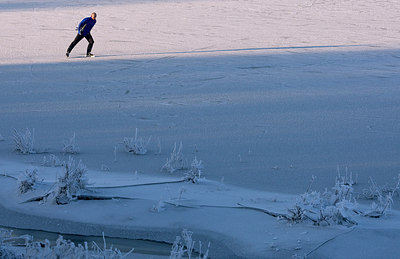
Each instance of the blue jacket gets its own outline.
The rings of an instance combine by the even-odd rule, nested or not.
[[[91,29],[92,29],[96,22],[96,20],[95,20],[90,17],[86,17],[79,23],[78,30],[78,34],[85,36],[90,33]]]

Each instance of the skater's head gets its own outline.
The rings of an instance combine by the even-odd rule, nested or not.
[[[94,21],[96,19],[97,15],[94,11],[91,15],[91,17]]]

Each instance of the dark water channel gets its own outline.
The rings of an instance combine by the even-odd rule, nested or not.
[[[135,249],[129,258],[169,258],[171,250],[171,244],[145,240],[138,240],[122,238],[109,237],[105,237],[107,249],[111,247],[116,248],[123,253],[127,253],[133,248]],[[99,236],[89,236],[65,234],[36,230],[21,229],[0,226],[1,229],[12,230],[12,235],[16,237],[24,235],[28,235],[33,236],[33,241],[38,242],[45,241],[46,239],[50,241],[52,247],[55,246],[56,241],[60,235],[66,240],[70,240],[75,243],[75,245],[87,243],[89,248],[91,248],[92,241],[97,243],[97,244],[102,250],[104,246],[103,237]],[[22,245],[24,243],[22,239],[21,241]]]

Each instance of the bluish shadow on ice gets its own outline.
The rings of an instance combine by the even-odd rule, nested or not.
[[[1,88],[0,103],[0,132],[6,141],[0,142],[0,156],[10,159],[40,162],[44,155],[24,156],[16,155],[11,151],[12,129],[35,128],[37,144],[54,153],[61,152],[62,142],[75,133],[81,152],[78,156],[89,168],[100,169],[104,165],[112,171],[135,172],[158,175],[175,142],[183,142],[185,155],[190,162],[195,156],[204,162],[206,177],[242,186],[276,192],[303,193],[312,175],[317,176],[316,185],[322,188],[333,185],[338,165],[358,174],[359,188],[365,188],[371,175],[381,183],[390,182],[399,172],[400,123],[398,116],[400,109],[398,100],[400,55],[397,50],[346,51],[341,48],[306,50],[293,48],[280,55],[273,50],[241,51],[235,56],[222,52],[208,56],[180,53],[149,54],[129,53],[121,57],[102,56],[93,60],[74,59],[48,64],[4,65],[0,67]],[[153,136],[146,156],[134,156],[117,147],[117,162],[114,162],[114,149],[126,137],[133,137],[136,127],[144,138]],[[163,151],[159,155],[158,139]]]

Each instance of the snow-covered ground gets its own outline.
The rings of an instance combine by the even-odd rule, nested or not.
[[[15,178],[0,177],[2,214],[0,225],[49,230],[62,233],[99,234],[102,229],[111,236],[154,239],[172,242],[184,227],[194,232],[194,239],[211,242],[210,255],[217,258],[237,256],[250,257],[289,257],[293,255],[316,257],[394,257],[399,251],[395,241],[399,239],[399,213],[395,210],[382,219],[357,218],[358,225],[350,227],[339,226],[317,227],[309,223],[289,224],[257,210],[238,208],[240,203],[283,213],[295,203],[297,195],[305,192],[312,176],[316,176],[312,189],[320,191],[333,186],[338,169],[343,173],[346,169],[358,178],[353,192],[358,198],[369,187],[370,176],[381,186],[395,182],[400,171],[400,88],[399,1],[311,0],[254,0],[188,1],[125,0],[84,2],[78,0],[0,1],[0,173],[17,177],[26,170],[35,167],[47,185],[37,187],[35,194],[44,193],[62,172],[62,167],[41,167],[43,157],[52,154],[67,162],[68,154],[62,153],[64,144],[74,135],[80,152],[71,156],[87,165],[91,188],[178,180],[184,172],[160,172],[175,144],[183,143],[183,154],[189,164],[195,157],[203,162],[205,180],[198,184],[180,183],[97,189],[102,195],[135,198],[73,202],[67,205],[19,203],[27,197],[17,195]],[[64,53],[76,34],[74,29],[81,19],[97,11],[97,23],[92,31],[95,59],[84,59],[87,41],[80,42],[67,60]],[[27,127],[35,135],[34,154],[22,155],[12,150],[14,129],[24,133]],[[134,137],[136,129],[139,137],[146,141],[151,137],[146,154],[140,155],[124,152],[123,139]],[[160,201],[168,201],[163,212],[155,213],[150,210]],[[395,194],[393,208],[400,208],[400,199]],[[369,201],[359,198],[358,202],[368,207]],[[170,204],[177,200],[185,204]]]

